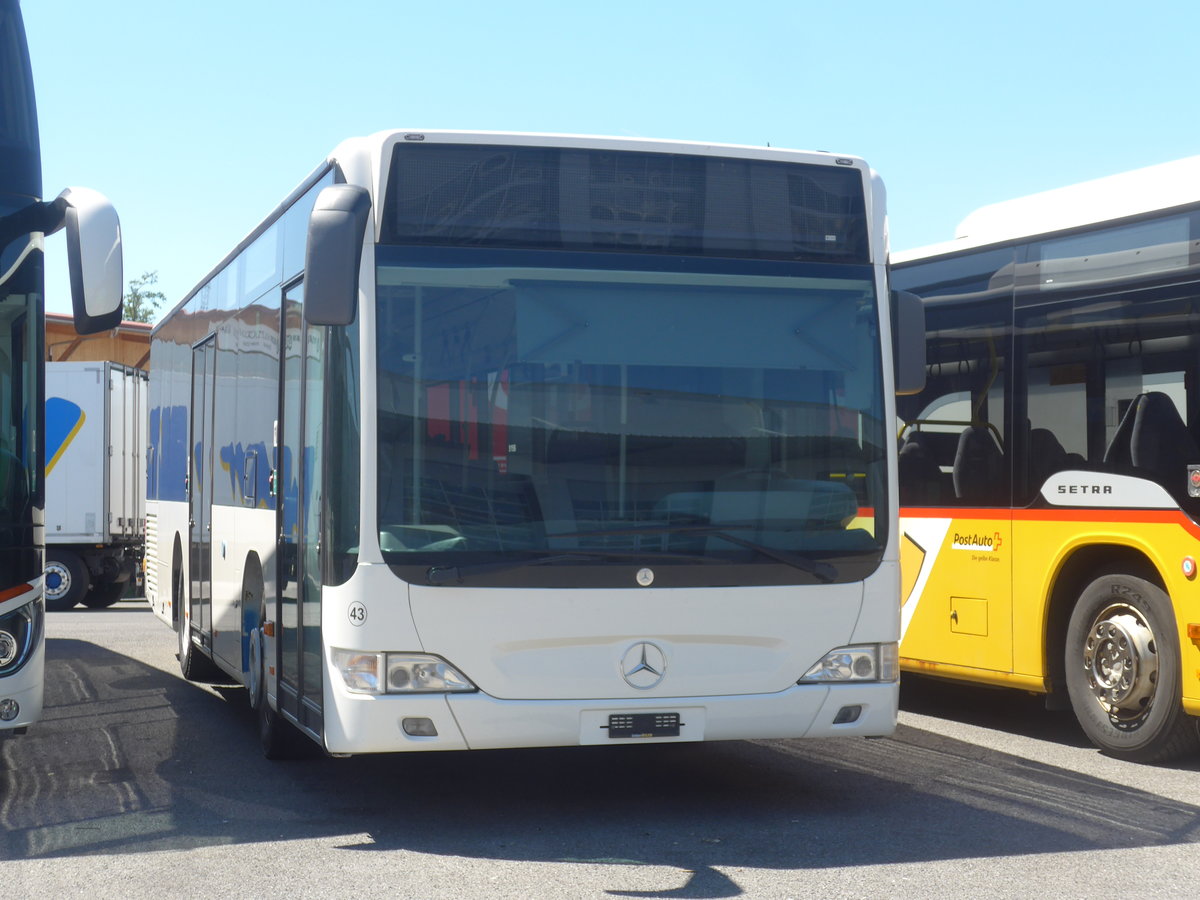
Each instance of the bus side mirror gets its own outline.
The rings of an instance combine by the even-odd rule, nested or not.
[[[925,312],[922,300],[918,295],[904,291],[891,291],[893,315],[893,342],[895,373],[895,390],[897,395],[907,395],[919,393],[925,387],[926,369],[926,339]]]
[[[64,202],[63,223],[66,230],[68,259],[75,327],[80,335],[92,334],[117,327],[121,323],[123,295],[122,239],[117,213],[105,196],[91,189],[72,187],[63,191],[58,199]]]
[[[304,318],[311,325],[347,325],[355,320],[362,250],[371,204],[367,189],[347,184],[326,186],[318,195],[309,218],[305,259]]]

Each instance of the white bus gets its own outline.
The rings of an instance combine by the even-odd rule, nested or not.
[[[147,601],[177,632],[184,676],[245,684],[268,757],[288,755],[303,734],[332,754],[891,733],[896,719],[899,622],[891,304],[886,282],[883,189],[862,160],[817,153],[655,141],[496,133],[390,132],[344,142],[155,327],[151,354]],[[915,367],[923,378],[923,332],[914,327]]]

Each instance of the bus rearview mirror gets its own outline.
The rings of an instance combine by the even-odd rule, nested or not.
[[[894,364],[895,368],[895,391],[897,395],[907,395],[919,393],[925,387],[926,367],[926,339],[925,312],[922,300],[918,295],[904,291],[892,291]]]
[[[117,327],[121,323],[123,295],[122,239],[118,215],[109,200],[99,192],[86,188],[70,187],[61,193],[58,199],[64,202],[63,219],[67,240],[68,262],[75,327],[80,335],[94,334]]]
[[[356,185],[336,184],[324,188],[318,195],[309,218],[305,259],[304,316],[311,325],[347,325],[355,320],[362,250],[371,204],[367,190]]]

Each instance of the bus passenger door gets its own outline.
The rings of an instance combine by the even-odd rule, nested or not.
[[[319,360],[306,360],[309,342],[320,338],[320,328],[309,334],[302,316],[302,284],[296,284],[285,291],[281,316],[280,420],[278,424],[278,566],[279,604],[277,628],[279,707],[300,725],[318,737],[322,730],[322,698],[320,616],[320,577],[313,559],[319,529],[314,527],[319,507],[316,481],[320,475],[313,441],[304,438],[319,428],[319,400],[314,408],[317,421],[306,421],[305,406],[310,392],[306,390],[310,365],[319,365]]]
[[[211,648],[212,535],[211,530],[211,515],[213,492],[213,447],[214,417],[213,402],[215,379],[215,335],[211,335],[193,347],[192,359],[190,468],[188,485],[190,528],[190,603],[192,628],[200,635],[203,646]]]

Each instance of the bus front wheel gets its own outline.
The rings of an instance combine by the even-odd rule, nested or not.
[[[256,714],[260,746],[265,758],[271,760],[303,759],[313,755],[314,749],[309,741],[289,722],[271,706],[267,691],[267,664],[263,626],[267,619],[267,608],[260,589],[257,594],[259,601],[257,622],[249,634],[249,654],[246,686],[249,705]],[[246,602],[251,603],[256,595],[244,591]]]
[[[1067,689],[1074,712],[1088,739],[1110,756],[1140,762],[1162,762],[1200,750],[1200,731],[1195,720],[1184,713],[1181,704],[1181,667],[1177,631],[1170,599],[1160,588],[1141,578],[1123,573],[1110,573],[1097,578],[1083,591],[1073,610],[1067,629],[1065,653]]]

